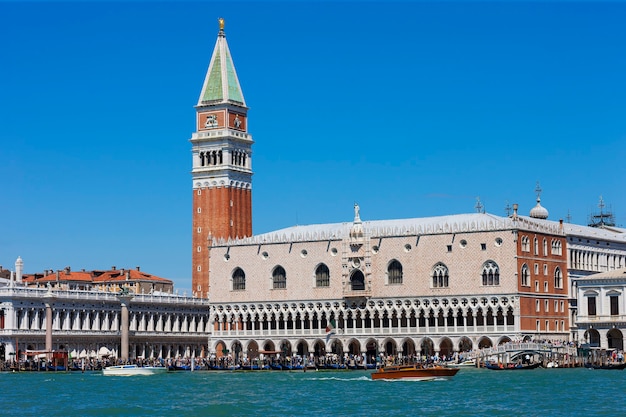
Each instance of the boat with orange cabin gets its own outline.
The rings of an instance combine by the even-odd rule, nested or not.
[[[371,375],[372,380],[384,379],[389,380],[401,379],[418,380],[423,380],[421,381],[443,378],[452,378],[459,370],[459,368],[452,368],[440,366],[424,367],[420,365],[401,365],[397,366],[388,366],[379,368],[374,372]]]

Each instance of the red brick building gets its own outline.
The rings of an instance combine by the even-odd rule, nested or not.
[[[252,137],[248,134],[247,111],[246,105],[225,36],[223,19],[220,19],[220,29],[200,96],[196,107],[196,131],[191,137],[193,161],[192,177],[193,183],[192,242],[192,291],[196,297],[208,298],[209,284],[209,258],[207,249],[212,238],[240,238],[252,235],[251,179],[252,175],[251,155]]]

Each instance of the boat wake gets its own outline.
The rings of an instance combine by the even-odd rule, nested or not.
[[[357,377],[350,378],[332,377],[319,377],[305,378],[306,380],[315,381],[331,381],[329,380],[336,381],[356,381],[369,380],[371,379],[366,376],[361,376]]]
[[[382,378],[378,380],[369,380],[376,382],[376,381],[393,382],[418,382],[437,381],[443,381],[447,379],[445,378],[437,378],[433,377],[427,378],[422,377],[418,378],[414,378],[406,377],[407,378],[386,379]]]

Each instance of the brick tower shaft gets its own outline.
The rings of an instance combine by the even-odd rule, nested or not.
[[[193,166],[192,173],[193,202],[192,225],[192,290],[195,296],[207,298],[210,290],[210,262],[207,250],[213,239],[243,238],[252,235],[252,182],[252,138],[247,129],[247,108],[224,33],[224,20],[219,18],[220,26],[218,36],[196,109],[196,130],[191,137]]]

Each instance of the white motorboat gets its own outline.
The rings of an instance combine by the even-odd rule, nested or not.
[[[114,376],[123,376],[146,375],[151,375],[163,373],[167,372],[167,367],[157,367],[149,366],[141,367],[137,365],[116,365],[114,366],[110,366],[102,369],[103,375]]]
[[[468,359],[470,360],[465,360],[461,362],[457,363],[449,363],[445,366],[457,368],[460,367],[476,367],[476,361],[473,359]]]

